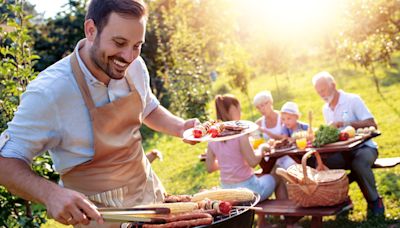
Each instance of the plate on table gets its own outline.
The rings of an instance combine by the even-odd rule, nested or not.
[[[218,136],[214,138],[209,134],[208,133],[202,137],[198,138],[195,138],[193,134],[193,128],[188,129],[184,131],[183,136],[184,139],[192,141],[201,142],[202,142],[225,141],[231,139],[233,139],[252,132],[257,130],[259,127],[258,125],[250,121],[244,120],[236,120],[238,121],[233,121],[221,122],[224,124],[238,126],[243,127],[244,129],[240,131],[232,132],[226,132],[226,130],[225,130],[220,133],[224,136]]]

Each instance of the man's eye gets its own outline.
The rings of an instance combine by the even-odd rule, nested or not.
[[[115,42],[116,46],[120,47],[124,46],[124,43],[119,42]]]

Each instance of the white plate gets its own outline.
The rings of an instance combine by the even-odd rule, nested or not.
[[[184,139],[192,141],[201,142],[203,142],[224,141],[242,136],[243,135],[250,133],[258,129],[259,127],[258,125],[250,121],[244,120],[239,120],[240,124],[249,127],[243,130],[239,133],[234,135],[230,135],[221,137],[212,138],[210,134],[206,134],[206,135],[200,138],[195,138],[193,135],[193,128],[188,129],[184,131],[183,136]],[[236,122],[238,121],[227,121],[223,123],[229,123]]]

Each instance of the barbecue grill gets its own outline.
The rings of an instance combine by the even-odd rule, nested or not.
[[[209,225],[195,227],[198,228],[228,228],[226,227],[233,228],[251,228],[254,220],[254,210],[248,208],[256,206],[255,205],[259,202],[260,198],[261,197],[257,194],[255,194],[254,201],[250,202],[243,203],[237,206],[246,206],[242,208],[234,208],[231,210],[229,215],[219,215],[215,217],[214,216],[214,221],[213,223]]]
[[[251,228],[254,220],[254,210],[250,209],[250,208],[255,206],[260,200],[260,196],[255,193],[255,196],[253,200],[254,201],[242,203],[234,206],[244,206],[239,208],[232,208],[229,215],[222,215],[214,216],[214,220],[212,224],[208,225],[198,226],[194,228]],[[141,227],[142,223],[132,223],[130,227]]]

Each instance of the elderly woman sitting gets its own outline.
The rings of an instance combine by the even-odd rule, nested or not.
[[[256,122],[260,127],[260,131],[263,133],[263,137],[266,141],[275,140],[279,140],[288,137],[284,133],[284,127],[281,116],[280,111],[274,110],[273,105],[273,99],[271,93],[268,91],[261,91],[254,97],[253,102],[257,109],[262,115]],[[277,160],[277,164],[278,166],[286,169],[291,165],[295,163],[293,159],[292,160],[289,156],[285,156]]]
[[[279,111],[273,109],[273,99],[271,93],[268,91],[262,91],[257,94],[254,98],[253,103],[257,109],[262,115],[256,122],[260,127],[260,129],[263,134],[264,139],[268,140],[269,139],[281,139],[285,137],[282,134],[282,130],[283,126],[281,122],[281,119]]]
[[[268,90],[257,93],[253,100],[253,104],[262,115],[256,122],[260,127],[260,131],[263,133],[263,137],[266,141],[273,140],[278,140],[282,139],[286,137],[283,132],[284,128],[281,118],[280,112],[273,109],[273,99],[271,94]],[[287,169],[290,165],[295,164],[294,160],[288,156],[280,157],[276,162],[276,166]],[[287,198],[286,186],[280,181],[277,185],[276,194],[278,198]]]

